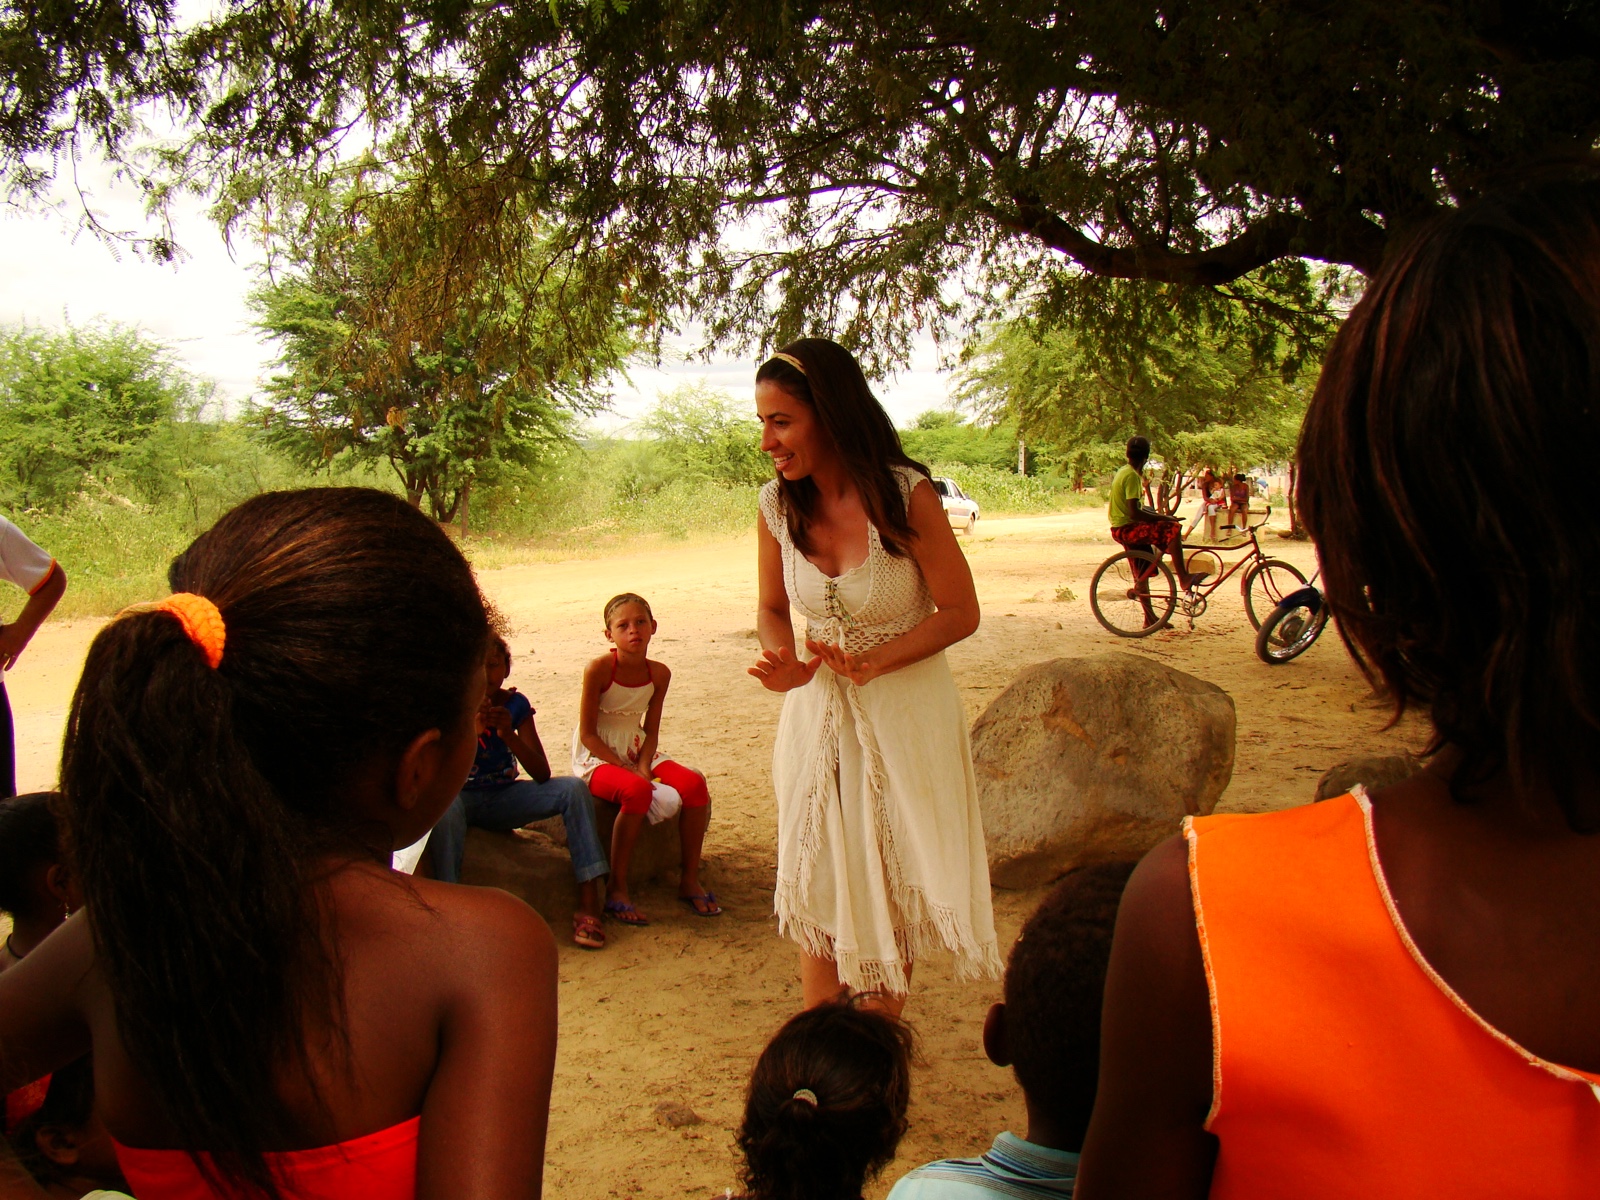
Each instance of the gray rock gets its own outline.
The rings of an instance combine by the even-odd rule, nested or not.
[[[1231,697],[1217,686],[1145,658],[1122,652],[1052,661],[1025,668],[979,717],[972,730],[973,754],[992,882],[998,887],[1020,889],[1044,885],[1080,865],[1137,858],[1179,829],[1183,816],[1209,814],[1229,782],[1234,762],[1235,710]]]
[[[1347,794],[1358,783],[1370,791],[1389,786],[1409,778],[1421,769],[1422,761],[1410,755],[1405,754],[1394,756],[1364,756],[1333,766],[1318,779],[1314,800],[1319,801]]]
[[[461,882],[475,886],[498,887],[522,899],[537,911],[558,931],[569,922],[576,907],[576,885],[569,856],[565,849],[555,846],[549,838],[520,831],[503,833],[471,828],[467,832]]]
[[[576,908],[577,890],[560,817],[554,817],[507,834],[474,828],[468,829],[461,881],[470,885],[499,887],[521,898],[558,929],[568,923]],[[654,826],[646,824],[635,847],[630,866],[630,889],[658,881],[680,866],[677,816]],[[597,832],[609,854],[611,830],[619,810],[615,804],[596,801]]]

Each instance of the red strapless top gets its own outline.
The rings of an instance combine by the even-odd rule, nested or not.
[[[335,1145],[306,1150],[268,1153],[265,1158],[283,1181],[284,1194],[297,1200],[414,1200],[420,1116],[391,1127]],[[187,1152],[179,1150],[130,1148],[114,1142],[116,1153],[131,1192],[142,1200],[215,1200],[220,1194],[210,1187]]]

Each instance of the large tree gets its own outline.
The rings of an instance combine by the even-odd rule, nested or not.
[[[264,203],[284,179],[338,158],[353,135],[437,186],[414,197],[424,208],[446,195],[458,222],[447,241],[463,266],[515,250],[516,236],[482,237],[529,210],[562,215],[573,255],[604,263],[658,314],[693,307],[713,339],[736,344],[825,329],[878,354],[903,355],[911,330],[992,313],[1024,293],[1045,314],[1107,339],[1158,339],[1173,316],[1246,335],[1258,355],[1305,356],[1324,330],[1329,312],[1306,258],[1370,273],[1394,241],[1430,215],[1547,155],[1590,148],[1600,133],[1600,6],[1577,0],[1085,0],[806,0],[774,6],[717,0],[601,0],[514,4],[442,0],[298,0],[272,5],[231,0],[211,19],[172,36],[153,66],[123,53],[132,12],[169,31],[163,3],[115,8],[103,67],[122,87],[83,91],[94,71],[45,71],[34,109],[87,124],[125,152],[127,128],[73,106],[84,93],[116,103],[139,92],[174,100],[197,134],[185,152],[160,158],[155,192],[177,175],[225,182],[224,216]]]
[[[466,524],[473,486],[492,481],[507,464],[530,465],[555,444],[568,438],[577,418],[604,405],[603,380],[629,353],[631,315],[621,296],[552,262],[551,246],[562,244],[559,232],[528,216],[522,257],[491,272],[458,273],[428,224],[396,225],[396,206],[409,213],[411,182],[364,170],[338,191],[303,189],[294,198],[306,217],[307,239],[292,239],[272,279],[253,295],[260,329],[279,344],[281,371],[267,383],[268,407],[260,414],[268,439],[311,465],[381,461],[390,464],[414,505],[426,500],[436,520]]]

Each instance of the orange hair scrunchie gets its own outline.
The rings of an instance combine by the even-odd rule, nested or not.
[[[215,670],[221,663],[226,641],[226,627],[220,612],[210,599],[194,593],[176,593],[150,606],[152,611],[165,611],[177,617],[187,636],[204,654],[208,665]]]

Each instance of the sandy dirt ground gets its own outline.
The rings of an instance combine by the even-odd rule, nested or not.
[[[770,751],[781,700],[744,674],[755,655],[755,544],[751,537],[712,543],[671,543],[606,559],[529,565],[485,572],[482,583],[514,629],[512,682],[531,697],[556,769],[567,761],[583,663],[604,649],[599,609],[609,595],[631,589],[651,599],[661,625],[651,653],[674,669],[661,742],[674,756],[708,774],[714,806],[705,877],[728,911],[720,920],[699,919],[674,901],[670,883],[635,897],[656,922],[646,930],[609,926],[610,947],[588,954],[562,942],[561,1037],[546,1174],[547,1194],[562,1197],[712,1197],[735,1183],[734,1133],[748,1071],[765,1040],[800,1003],[795,950],[777,937],[770,904],[775,862],[775,814],[769,779]],[[1238,720],[1236,766],[1220,809],[1251,812],[1307,802],[1320,772],[1348,757],[1417,747],[1418,725],[1384,731],[1385,716],[1332,633],[1296,662],[1272,669],[1258,662],[1236,585],[1225,585],[1192,631],[1182,626],[1138,642],[1113,638],[1097,625],[1085,599],[1093,568],[1112,551],[1102,512],[985,521],[965,545],[985,613],[980,631],[948,653],[970,717],[974,719],[1022,667],[1047,659],[1117,651],[1148,656],[1218,684],[1235,698]],[[945,961],[919,965],[907,1014],[918,1030],[925,1062],[917,1069],[911,1125],[897,1160],[867,1192],[876,1199],[908,1168],[931,1158],[982,1151],[999,1129],[1023,1130],[1022,1102],[1010,1073],[989,1065],[978,1044],[981,1022],[999,984],[956,984]],[[47,625],[7,681],[16,712],[20,787],[47,788],[55,777],[62,722],[88,642],[98,621]],[[1000,945],[1007,949],[1042,892],[995,892]],[[1269,536],[1269,551],[1312,571],[1310,546]],[[673,1129],[656,1112],[664,1104],[688,1105],[702,1122]],[[1057,601],[1062,586],[1079,598]]]

